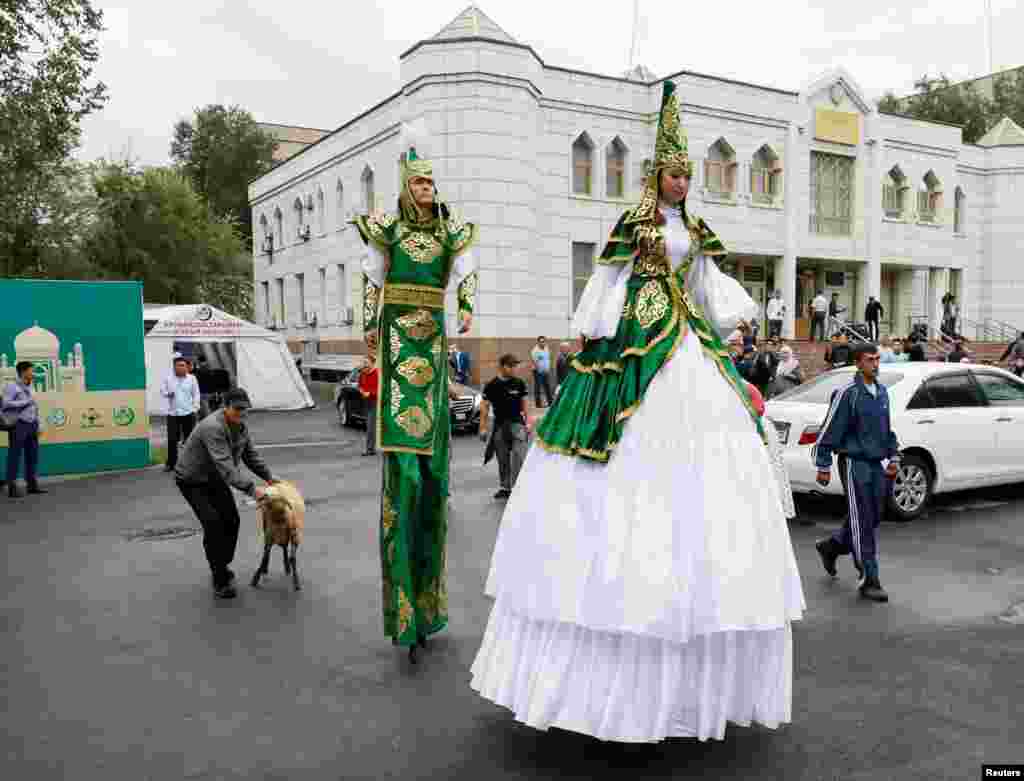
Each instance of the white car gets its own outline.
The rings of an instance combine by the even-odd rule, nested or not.
[[[902,468],[892,484],[889,518],[907,521],[919,516],[935,493],[1024,481],[1024,382],[1011,373],[992,366],[958,363],[919,362],[915,363],[888,363],[880,365],[879,378],[890,394],[892,424],[902,452]],[[840,495],[843,489],[834,468],[832,482],[823,490],[816,482],[816,468],[810,457],[833,392],[853,379],[854,367],[830,371],[767,402],[766,413],[775,426],[794,493],[818,491]]]

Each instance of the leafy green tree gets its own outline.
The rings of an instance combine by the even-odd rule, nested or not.
[[[918,119],[934,121],[957,125],[963,127],[963,139],[965,143],[973,143],[987,131],[991,123],[992,104],[971,85],[950,88],[952,83],[944,75],[937,78],[922,77],[916,84],[917,94],[900,100],[890,91],[878,103],[878,108],[881,113],[901,114]]]
[[[242,317],[251,318],[252,277],[251,267],[236,228],[230,220],[212,217],[206,204],[186,177],[174,170],[163,168],[140,170],[129,163],[99,165],[93,178],[97,199],[97,216],[87,243],[87,255],[98,277],[108,279],[133,279],[142,281],[147,300],[167,304],[208,303]]]
[[[81,118],[102,107],[106,99],[106,86],[93,79],[93,68],[99,57],[98,37],[102,29],[102,13],[94,8],[89,0],[0,0],[0,268],[7,276],[46,274],[45,263],[54,261],[53,235],[54,184],[75,174],[67,159],[79,142]]]
[[[1013,80],[1005,79],[1005,87],[1001,87],[1001,80],[995,82],[995,99],[990,99],[981,94],[973,84],[953,85],[947,77],[943,75],[937,78],[924,77],[915,84],[916,94],[903,99],[897,98],[890,90],[878,103],[878,110],[883,113],[898,114],[920,119],[957,125],[963,127],[963,142],[973,143],[980,139],[1004,114],[1014,118],[1014,108],[1024,114],[1024,77]]]
[[[993,116],[995,122],[1006,116],[1024,128],[1024,68],[1001,75],[994,80],[993,87]]]
[[[205,198],[214,214],[219,217],[229,216],[235,223],[245,243],[251,242],[252,230],[251,210],[248,203],[248,183],[271,168],[277,143],[273,137],[261,130],[250,113],[237,106],[209,105],[196,111],[193,119],[179,121],[175,126],[170,150],[171,158],[191,181],[195,189]]]

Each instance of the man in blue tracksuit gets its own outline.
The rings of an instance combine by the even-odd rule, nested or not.
[[[876,345],[862,344],[852,350],[857,372],[849,383],[834,393],[817,444],[812,453],[818,471],[817,482],[824,487],[830,482],[833,453],[839,454],[839,463],[849,507],[849,515],[841,528],[830,537],[817,543],[816,547],[826,571],[830,576],[836,576],[836,561],[841,554],[853,553],[854,564],[862,576],[859,592],[863,598],[878,602],[888,602],[888,595],[880,584],[877,554],[877,533],[888,492],[889,481],[897,476],[900,458],[898,441],[891,428],[889,399],[886,388],[877,381],[879,354]]]

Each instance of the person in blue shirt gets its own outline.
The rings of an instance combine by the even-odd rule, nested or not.
[[[7,460],[6,480],[10,498],[18,498],[22,496],[17,487],[16,480],[20,463],[24,453],[26,485],[28,494],[42,494],[48,491],[39,486],[37,473],[39,450],[40,417],[38,405],[33,396],[34,368],[32,362],[22,361],[16,364],[17,380],[6,385],[0,403],[0,410],[15,417],[14,429],[8,433],[9,441]]]
[[[834,452],[840,456],[838,466],[848,501],[849,515],[842,527],[831,536],[815,544],[825,570],[832,578],[837,575],[836,562],[839,556],[852,553],[855,566],[861,574],[859,592],[862,598],[878,602],[888,602],[888,595],[880,584],[878,560],[878,531],[891,479],[897,477],[900,461],[898,440],[891,427],[890,406],[887,390],[877,379],[879,360],[878,348],[872,344],[859,344],[852,350],[857,372],[851,381],[833,394],[817,443],[811,452],[817,468],[817,482],[823,486],[829,485]]]
[[[545,337],[540,336],[530,354],[534,383],[535,407],[541,407],[541,391],[543,390],[547,407],[552,404],[553,398],[550,378],[552,361]]]

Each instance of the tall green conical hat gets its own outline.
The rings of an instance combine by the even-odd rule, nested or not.
[[[626,220],[627,224],[646,222],[654,219],[659,195],[659,181],[661,171],[667,169],[677,169],[692,177],[693,167],[688,157],[688,145],[686,135],[682,128],[679,113],[679,105],[675,83],[666,80],[663,84],[663,91],[655,144],[655,149],[639,205]]]
[[[688,149],[687,136],[681,125],[679,113],[679,103],[674,82],[664,81],[663,92],[652,169],[657,170],[672,167],[679,167],[692,176],[692,165],[688,157]]]

